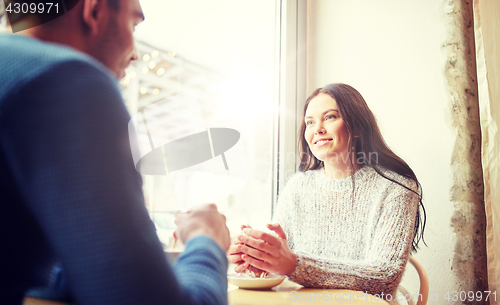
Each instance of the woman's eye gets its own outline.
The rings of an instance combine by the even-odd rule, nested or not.
[[[328,119],[332,119],[338,117],[336,116],[332,114],[333,115],[329,115],[325,118]]]
[[[306,123],[306,127],[307,126],[312,124],[312,121],[307,121]]]

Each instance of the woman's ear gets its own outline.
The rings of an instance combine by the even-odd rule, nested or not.
[[[107,5],[106,0],[83,0],[83,20],[85,24],[90,30],[91,34],[96,35],[99,31],[101,27],[102,29],[103,18],[106,13]]]

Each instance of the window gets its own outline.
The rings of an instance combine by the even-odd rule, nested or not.
[[[246,0],[242,1],[222,0],[207,1],[203,0],[168,1],[141,0],[147,20],[136,29],[136,37],[139,59],[130,66],[124,79],[120,82],[127,106],[132,116],[149,107],[181,93],[196,92],[206,128],[229,128],[239,131],[246,158],[247,181],[243,187],[232,194],[216,202],[220,211],[226,215],[228,227],[233,235],[239,231],[239,225],[247,223],[262,230],[271,219],[272,211],[280,187],[284,186],[285,181],[295,170],[295,154],[297,110],[303,106],[305,79],[296,75],[305,75],[305,60],[305,54],[297,54],[297,45],[303,42],[304,34],[297,35],[297,27],[305,28],[305,1],[292,1]],[[169,175],[143,175],[146,204],[163,243],[167,244],[175,227],[171,212],[177,209],[183,199],[176,195]],[[173,133],[183,133],[190,123],[174,124],[166,118],[158,120]],[[186,192],[198,192],[202,189],[195,184],[184,186]]]

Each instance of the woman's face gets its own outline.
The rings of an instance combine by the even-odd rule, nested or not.
[[[338,109],[336,101],[329,95],[325,93],[320,93],[311,100],[306,110],[305,118],[304,118],[306,126],[304,137],[311,151],[316,158],[326,163],[334,164],[337,163],[349,163],[348,152],[349,134],[347,129]]]

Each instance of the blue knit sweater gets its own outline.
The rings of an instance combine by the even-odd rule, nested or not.
[[[227,259],[222,249],[209,236],[198,236],[187,243],[185,253],[179,258],[174,270],[167,262],[153,225],[144,206],[141,177],[134,169],[127,131],[129,118],[115,80],[108,69],[90,57],[66,47],[16,35],[0,35],[0,304],[20,304],[27,291],[42,291],[78,304],[227,304]]]

